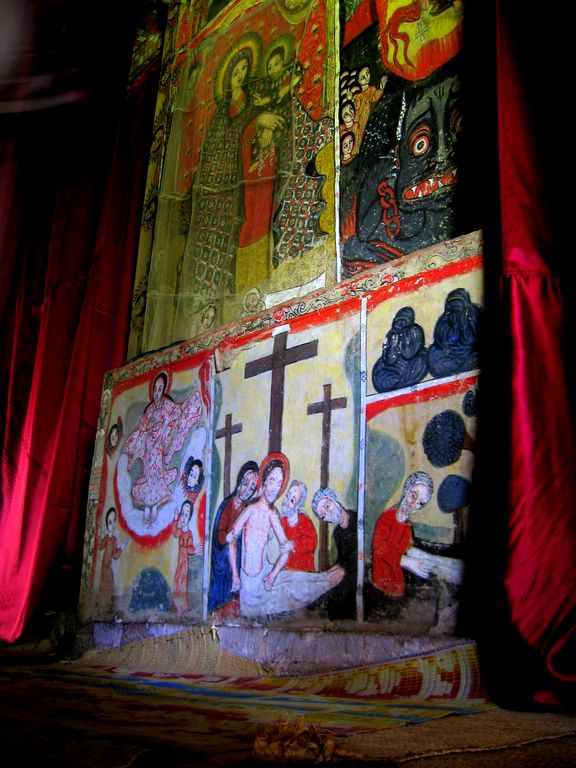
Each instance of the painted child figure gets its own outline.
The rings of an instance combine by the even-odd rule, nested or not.
[[[189,556],[201,551],[201,543],[199,542],[195,545],[191,527],[193,507],[189,500],[185,500],[181,505],[180,510],[176,509],[172,526],[172,536],[178,539],[178,559],[174,579],[173,596],[176,609],[178,613],[185,613],[188,609],[189,575]]]
[[[106,513],[105,520],[106,534],[98,539],[98,549],[103,553],[101,562],[99,592],[98,599],[100,607],[106,612],[114,610],[115,602],[115,584],[113,570],[113,561],[119,559],[125,548],[119,545],[115,534],[117,521],[117,515],[115,507],[110,507]]]

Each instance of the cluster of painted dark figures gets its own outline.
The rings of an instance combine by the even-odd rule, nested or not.
[[[480,306],[472,301],[468,291],[462,288],[456,288],[447,295],[443,312],[435,323],[432,343],[427,347],[424,329],[416,321],[414,309],[408,306],[398,310],[386,335],[381,354],[372,369],[372,381],[375,391],[382,393],[416,385],[429,374],[434,378],[451,376],[478,368],[478,330],[481,313]]]

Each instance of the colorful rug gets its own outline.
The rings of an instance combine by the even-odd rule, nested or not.
[[[302,720],[331,731],[337,739],[364,732],[368,748],[371,733],[403,725],[419,723],[446,716],[476,714],[493,708],[483,687],[475,644],[463,642],[436,653],[402,659],[357,669],[300,677],[175,673],[88,664],[89,655],[75,661],[24,669],[11,667],[0,670],[0,679],[18,694],[9,697],[11,717],[34,718],[28,701],[33,700],[41,718],[49,711],[52,724],[61,727],[87,729],[98,737],[145,741],[155,745],[184,746],[204,764],[232,765],[250,753],[258,729],[273,722]]]
[[[268,722],[277,718],[303,716],[330,728],[388,727],[409,722],[417,722],[450,713],[467,713],[488,706],[478,670],[474,646],[462,646],[437,654],[326,674],[288,678],[179,674],[126,670],[115,666],[106,669],[81,667],[71,664],[50,671],[49,675],[66,676],[86,685],[104,685],[119,691],[138,691],[142,694],[186,701],[186,706],[194,706],[209,720],[213,711],[220,720],[223,708],[230,715],[255,722]]]

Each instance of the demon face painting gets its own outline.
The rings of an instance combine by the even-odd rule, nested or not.
[[[343,233],[343,262],[345,271],[349,276],[375,264],[385,262],[455,236],[455,197],[458,187],[458,147],[462,126],[462,116],[459,102],[460,80],[451,62],[424,80],[405,84],[373,109],[367,124],[354,170],[349,172],[348,193],[342,196],[343,203],[350,210],[342,210],[342,221],[347,222],[349,229]]]

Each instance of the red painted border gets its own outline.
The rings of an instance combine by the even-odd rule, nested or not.
[[[369,293],[367,308],[370,311],[393,296],[416,291],[424,287],[436,284],[453,277],[470,273],[483,268],[483,255],[478,255],[419,273],[383,287],[373,294]]]
[[[391,394],[384,397],[376,395],[368,396],[376,399],[369,400],[366,405],[366,421],[370,420],[380,413],[388,409],[416,403],[427,402],[437,397],[445,397],[463,392],[478,382],[479,375],[476,371],[474,374],[461,379],[453,379],[426,386],[427,382],[423,382],[415,389],[395,396]]]

